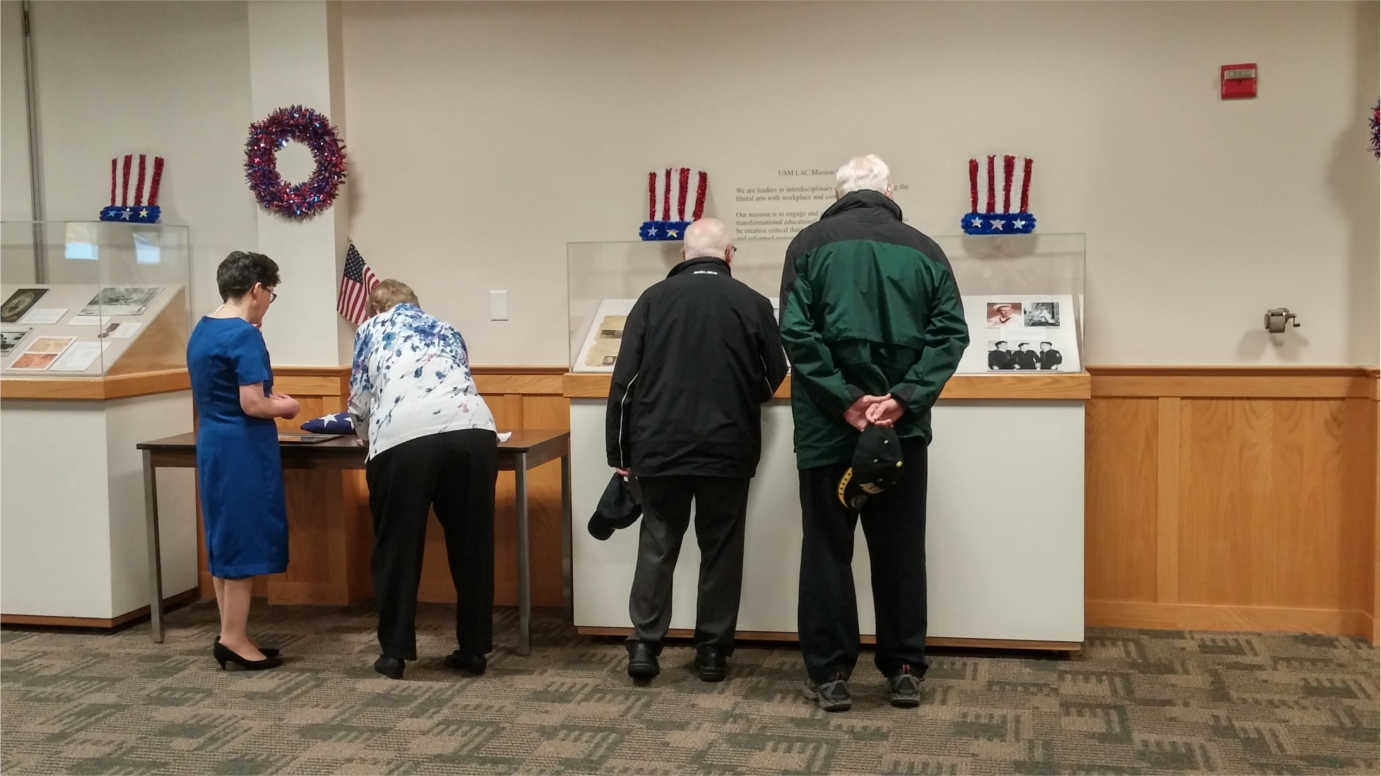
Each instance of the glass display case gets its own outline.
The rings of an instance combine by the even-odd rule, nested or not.
[[[949,258],[962,296],[971,340],[958,371],[965,374],[1077,373],[1082,369],[1084,296],[1085,234],[1034,234],[1024,235],[946,235],[933,237]],[[664,277],[680,259],[681,242],[572,242],[567,245],[569,365],[573,372],[612,372],[625,318],[640,293]],[[732,275],[768,298],[776,309],[788,240],[737,240]]]
[[[6,378],[70,379],[123,375],[184,367],[190,322],[189,281],[189,235],[187,227],[178,225],[48,221],[0,223],[0,375]]]

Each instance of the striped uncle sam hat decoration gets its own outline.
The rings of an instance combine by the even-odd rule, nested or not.
[[[1033,161],[1029,158],[1024,158],[1020,169],[1019,186],[1020,190],[1019,209],[1014,213],[1011,207],[1014,180],[1017,176],[1016,156],[1003,155],[1002,207],[1000,212],[996,206],[995,155],[988,155],[986,170],[986,200],[984,210],[979,210],[979,163],[977,159],[969,159],[969,174],[971,209],[963,218],[961,224],[963,231],[968,234],[1023,234],[1033,232],[1037,220],[1028,210]]]
[[[670,167],[649,172],[647,178],[647,197],[648,217],[640,229],[640,238],[645,241],[656,241],[681,240],[688,225],[701,217],[704,207],[708,181],[707,172],[683,167]]]
[[[138,154],[137,173],[132,204],[130,200],[130,186],[134,155],[127,154],[111,159],[110,194],[110,204],[100,211],[100,221],[122,221],[134,223],[157,223],[162,213],[158,205],[159,190],[164,167],[164,158],[153,156],[152,170],[149,170],[148,155]],[[116,204],[117,182],[118,171],[120,202]],[[145,196],[146,176],[148,181],[147,200]]]

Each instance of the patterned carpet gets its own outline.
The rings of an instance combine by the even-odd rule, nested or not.
[[[727,682],[703,685],[690,672],[691,648],[668,646],[661,676],[651,687],[633,687],[624,673],[625,653],[618,639],[581,638],[554,615],[539,616],[530,658],[513,654],[515,613],[504,609],[498,615],[499,648],[483,678],[461,677],[441,667],[450,629],[445,607],[423,606],[419,624],[421,662],[409,665],[407,681],[393,682],[371,672],[375,652],[370,611],[258,606],[253,617],[262,641],[282,646],[291,663],[265,673],[220,672],[208,654],[216,622],[214,605],[198,604],[170,613],[167,643],[152,645],[145,624],[110,633],[4,630],[0,647],[0,769],[5,773],[223,774],[240,773],[352,774],[564,772],[591,773],[757,773],[1056,774],[1200,772],[1217,773],[1377,773],[1378,763],[1378,651],[1361,641],[1323,636],[1091,630],[1084,653],[1070,659],[1036,654],[945,651],[935,654],[920,709],[892,709],[870,661],[854,674],[855,709],[830,716],[799,698],[800,658],[793,645],[739,648]]]

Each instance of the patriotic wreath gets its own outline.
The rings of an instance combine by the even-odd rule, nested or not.
[[[296,105],[277,109],[266,118],[251,125],[245,149],[245,173],[251,189],[260,205],[268,210],[290,218],[301,219],[310,218],[330,207],[336,196],[338,188],[346,177],[346,162],[345,149],[334,127],[327,117],[309,108]],[[296,140],[310,147],[316,166],[308,180],[300,184],[290,185],[283,181],[277,169],[277,153],[290,140]]]
[[[1381,99],[1377,103],[1373,108],[1369,117],[1370,137],[1369,145],[1374,157],[1381,159]]]

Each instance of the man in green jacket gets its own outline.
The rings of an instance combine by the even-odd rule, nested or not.
[[[892,705],[907,707],[919,705],[920,682],[926,668],[925,495],[931,409],[970,341],[959,294],[947,257],[934,241],[902,222],[886,163],[872,155],[851,159],[837,173],[836,202],[788,246],[781,290],[781,339],[792,365],[792,403],[803,529],[797,623],[808,679],[805,693],[827,711],[843,711],[852,705],[847,682],[859,655],[859,629],[852,573],[854,526],[861,519],[870,554],[877,636],[876,665],[887,678]],[[846,507],[839,486],[862,430],[870,424],[892,427],[901,441],[904,473],[899,484],[869,499],[859,512]]]

